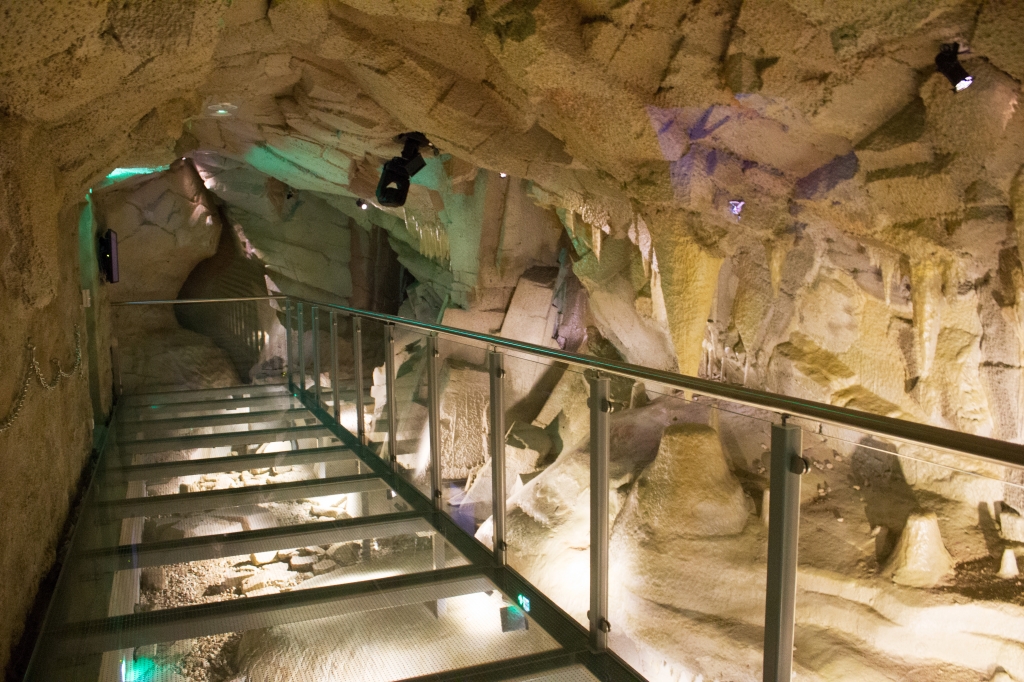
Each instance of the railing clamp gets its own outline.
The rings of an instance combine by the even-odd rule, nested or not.
[[[439,499],[442,498],[442,491],[439,489],[434,491],[434,497]]]
[[[604,618],[600,618],[597,624],[597,628],[602,632],[607,633],[611,633],[611,626],[609,621]],[[588,620],[590,620],[592,611],[588,610],[586,615]]]
[[[801,456],[793,456],[790,461],[789,466],[789,471],[794,474],[803,475],[807,473],[810,468],[810,464],[808,460]]]
[[[508,547],[506,542],[502,540],[497,542],[497,548],[501,550],[502,551],[507,551]]]

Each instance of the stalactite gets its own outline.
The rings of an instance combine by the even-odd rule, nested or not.
[[[880,267],[882,276],[882,284],[886,306],[891,306],[891,295],[899,274],[899,256],[886,250],[873,247],[868,247],[867,251],[869,255],[870,261],[873,267]]]
[[[911,293],[913,312],[913,321],[920,373],[922,379],[929,374],[935,355],[939,332],[941,327],[940,310],[942,295],[942,266],[940,262],[925,259],[912,262],[910,267]]]

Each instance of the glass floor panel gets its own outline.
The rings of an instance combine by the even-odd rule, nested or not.
[[[581,645],[550,610],[528,614],[498,587],[507,578],[461,529],[436,519],[429,502],[373,455],[380,445],[351,449],[301,403],[276,387],[249,394],[221,388],[194,397],[198,403],[164,394],[157,410],[136,399],[118,407],[118,419],[127,412],[133,422],[124,429],[114,422],[25,681],[115,682],[288,682],[389,681],[440,675],[449,680],[477,668],[495,671],[493,680],[597,680],[566,653],[565,637]],[[225,411],[225,404],[242,406],[240,411]],[[551,665],[558,669],[526,675]]]
[[[598,682],[598,678],[591,673],[582,665],[576,665],[546,672],[512,678],[506,682]]]
[[[153,566],[141,569],[139,601],[136,611],[141,613],[196,604],[350,583],[468,565],[469,561],[449,543],[435,533],[421,531],[396,535],[386,534],[353,541],[290,548],[205,560]],[[116,572],[112,579],[115,585],[133,579],[127,574],[136,569]],[[386,527],[378,532],[388,533]]]
[[[291,604],[286,600],[300,592],[240,601],[261,602],[254,610],[237,609],[229,616],[193,607],[136,616],[112,626],[92,623],[53,634],[54,655],[36,663],[25,680],[107,680],[232,682],[242,679],[300,682],[391,682],[514,658],[558,649],[557,641],[483,577],[465,578],[389,589],[349,599]],[[520,679],[595,679],[583,677],[552,677],[548,675]]]

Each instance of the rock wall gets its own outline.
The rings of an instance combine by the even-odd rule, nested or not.
[[[103,423],[110,404],[109,347],[104,292],[95,282],[95,269],[79,277],[79,248],[91,266],[93,242],[89,218],[81,216],[88,188],[117,166],[166,164],[172,160],[183,120],[199,105],[195,90],[206,74],[226,2],[204,0],[196,3],[124,6],[120,3],[26,3],[6,7],[0,27],[0,273],[0,308],[5,314],[0,339],[9,351],[5,370],[0,373],[0,411],[5,417],[15,401],[24,368],[26,340],[31,337],[46,381],[52,378],[51,357],[67,369],[75,360],[74,326],[80,326],[86,375],[69,377],[57,389],[44,393],[37,382],[29,388],[22,414],[11,428],[0,434],[0,451],[7,474],[0,486],[0,516],[5,519],[0,542],[0,666],[6,669],[41,580],[50,568],[67,511],[90,447],[91,422]],[[91,288],[95,318],[82,311],[82,287]],[[95,389],[90,402],[89,376]]]
[[[7,667],[13,646],[20,637],[37,588],[54,561],[69,505],[75,494],[81,469],[91,449],[93,411],[90,399],[86,315],[83,310],[78,263],[78,223],[84,192],[65,205],[53,199],[58,193],[57,170],[45,135],[33,127],[0,117],[0,307],[5,317],[0,329],[0,344],[5,350],[0,379],[0,460],[5,474],[0,482],[0,613],[0,667]],[[68,377],[60,378],[54,360],[65,373],[75,367],[76,347],[85,363]],[[47,391],[28,363],[33,356],[38,362],[43,381],[57,385]],[[109,389],[102,404],[109,407]]]
[[[1024,440],[1024,273],[1024,120],[1018,108],[1024,71],[1019,4],[997,0],[828,4],[796,0],[707,0],[697,4],[599,0],[432,0],[410,3],[346,0],[201,0],[188,3],[91,3],[87,7],[50,0],[11,7],[0,29],[1,286],[14,320],[0,332],[9,347],[38,337],[40,356],[68,358],[68,321],[79,315],[73,229],[84,192],[117,165],[160,165],[190,154],[231,224],[270,272],[272,287],[350,302],[376,300],[365,284],[377,266],[371,246],[383,230],[401,266],[416,280],[402,314],[500,331],[523,274],[534,267],[559,268],[549,310],[528,312],[556,341],[589,351],[607,341],[626,360],[1019,442]],[[371,200],[382,162],[401,150],[394,136],[412,129],[424,132],[442,154],[429,157],[402,209],[379,207]],[[67,481],[19,487],[17,494],[64,495],[89,439],[74,426],[59,434],[9,431],[0,436],[21,449],[54,437],[67,460]],[[18,622],[47,557],[43,543],[31,543],[30,556],[11,569],[11,622]],[[62,504],[35,505],[5,495],[35,537],[54,538]],[[218,245],[200,223],[187,224],[168,248],[194,265]],[[956,42],[974,82],[958,93],[933,66],[940,45]],[[991,501],[996,493],[908,470],[912,484],[946,495]],[[106,307],[93,320],[91,373],[106,386]],[[153,284],[173,298],[188,272],[152,269]],[[164,319],[138,342],[178,345],[175,321]],[[130,229],[177,202],[173,197],[125,218]],[[84,392],[61,423],[85,425],[89,411]],[[17,380],[5,372],[0,389],[13,396]],[[1019,489],[1010,488],[1005,501],[1024,507]],[[33,423],[31,400],[19,428]],[[164,382],[139,370],[140,382]],[[11,638],[0,631],[0,653]]]

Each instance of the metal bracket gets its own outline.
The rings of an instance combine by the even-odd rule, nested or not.
[[[803,475],[807,473],[810,468],[810,464],[808,460],[801,456],[795,456],[791,458],[789,465],[789,471],[794,474]]]

